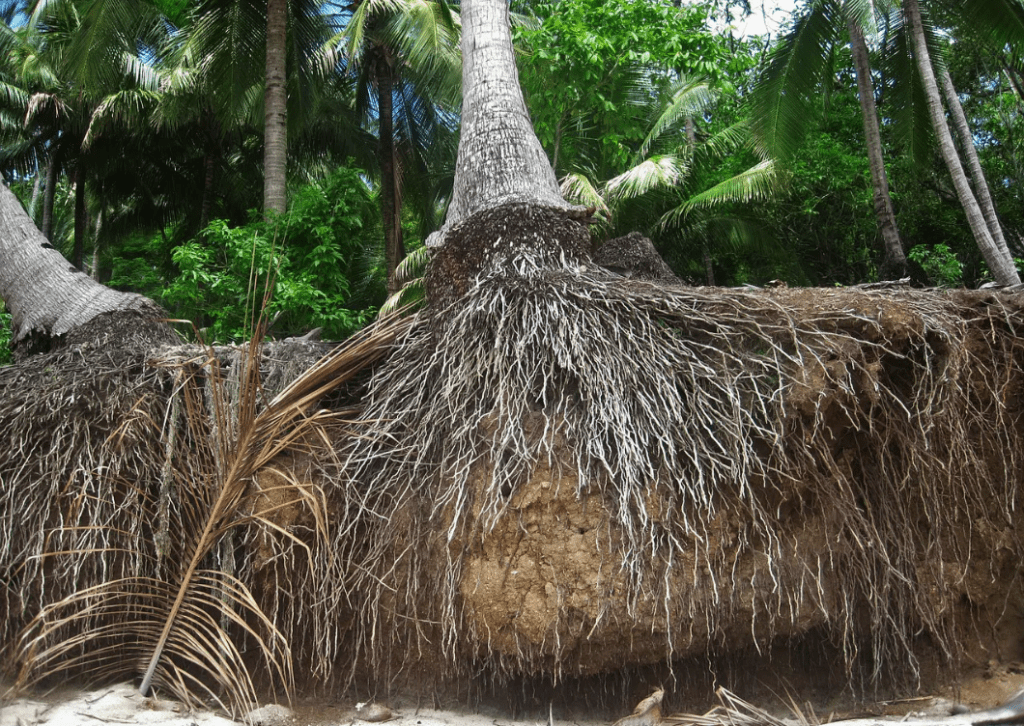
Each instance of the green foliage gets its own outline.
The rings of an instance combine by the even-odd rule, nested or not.
[[[676,7],[667,1],[635,2],[628,0],[576,0],[572,2],[541,2],[532,7],[542,22],[535,27],[520,26],[516,31],[516,42],[526,50],[520,62],[520,78],[538,137],[555,162],[556,172],[580,166],[592,167],[598,178],[609,178],[623,169],[650,129],[649,100],[665,89],[672,77],[680,73],[723,80],[727,62],[724,41],[707,31],[708,9],[699,3]]]
[[[12,327],[12,316],[8,313],[0,311],[0,366],[9,365],[12,361],[12,357],[10,345],[13,334]]]
[[[206,338],[218,341],[246,339],[251,330],[252,312],[269,289],[268,316],[277,318],[271,333],[276,336],[300,333],[321,326],[326,339],[343,339],[367,322],[383,298],[383,285],[366,251],[372,248],[378,235],[374,200],[357,172],[342,168],[321,183],[312,184],[295,192],[289,213],[268,223],[257,217],[242,227],[233,227],[223,220],[214,220],[198,238],[176,248],[172,255],[179,272],[159,299],[178,317],[188,318],[206,329]]]
[[[963,266],[949,246],[942,244],[938,244],[933,247],[918,245],[912,248],[907,255],[909,259],[921,265],[932,283],[940,287],[956,287],[961,285],[963,281]]]

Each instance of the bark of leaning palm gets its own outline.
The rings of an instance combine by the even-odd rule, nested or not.
[[[996,212],[993,200],[973,142],[973,136],[948,69],[942,69],[943,91],[954,127],[960,140],[973,183],[976,197],[985,219],[990,233],[997,246],[1008,249]]]
[[[914,55],[927,97],[929,111],[943,157],[951,175],[957,195],[963,207],[976,242],[996,282],[1005,285],[1020,284],[1020,279],[1011,255],[1005,245],[1000,248],[991,235],[979,205],[971,189],[954,145],[951,133],[947,124],[936,79],[928,50],[918,0],[904,0],[904,10],[912,35]]]
[[[286,85],[287,0],[267,0],[266,53],[264,178],[264,212],[283,214],[286,210],[286,156],[287,152]]]
[[[883,159],[878,117],[871,77],[867,45],[860,25],[851,17],[847,21],[856,76],[873,189],[873,201],[879,230],[883,238],[884,256],[881,270],[883,278],[901,278],[906,271],[907,261],[900,239]]]
[[[562,198],[554,171],[534,131],[521,91],[512,46],[508,0],[464,0],[461,6],[462,31],[463,89],[462,123],[452,200],[441,232],[431,236],[428,246],[441,246],[445,235],[452,227],[476,213],[511,202],[523,203],[569,211],[578,209]]]
[[[105,313],[132,311],[156,317],[160,311],[153,302],[143,296],[119,292],[95,282],[92,278],[72,267],[68,261],[49,245],[22,207],[18,199],[4,184],[0,183],[0,297],[6,304],[13,317],[13,341],[16,346],[30,337],[54,338],[63,335]]]

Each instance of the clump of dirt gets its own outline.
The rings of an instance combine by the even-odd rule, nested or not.
[[[650,239],[637,232],[632,232],[624,236],[607,240],[595,252],[593,260],[596,264],[617,274],[636,279],[650,281],[661,281],[674,284],[682,283],[680,279],[676,276],[658,253]]]

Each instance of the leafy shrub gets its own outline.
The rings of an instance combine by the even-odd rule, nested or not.
[[[909,259],[920,264],[927,274],[932,283],[941,287],[955,287],[962,284],[963,276],[963,266],[953,251],[946,244],[938,244],[933,247],[918,245],[912,248],[907,255]]]
[[[365,183],[354,170],[339,169],[326,179],[297,190],[288,213],[268,222],[255,216],[244,227],[232,227],[224,220],[215,220],[195,239],[176,248],[171,256],[179,271],[161,297],[161,302],[176,314],[206,328],[206,338],[219,341],[238,340],[249,337],[254,306],[258,310],[268,292],[267,315],[276,320],[271,333],[276,336],[295,334],[322,326],[325,339],[342,339],[370,320],[384,297],[384,285],[372,251],[378,244],[376,205]]]
[[[12,327],[12,316],[8,313],[0,311],[0,366],[7,365],[12,362],[12,357],[10,345],[13,334]]]

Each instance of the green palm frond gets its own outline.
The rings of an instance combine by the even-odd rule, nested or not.
[[[752,97],[752,121],[755,140],[759,155],[763,158],[787,159],[795,153],[815,113],[823,69],[844,26],[840,0],[814,0],[803,15],[798,18],[791,31],[780,40],[758,82]]]
[[[657,119],[641,145],[638,154],[641,159],[646,156],[655,140],[667,130],[686,118],[700,116],[711,106],[717,95],[706,78],[689,78],[683,77],[673,85],[669,102]]]
[[[398,291],[389,296],[379,311],[378,318],[384,318],[390,316],[404,308],[413,309],[412,307],[425,301],[425,293],[424,278],[430,258],[429,248],[421,247],[410,252],[397,266],[395,277],[396,281],[401,287]]]
[[[598,187],[587,175],[581,172],[570,172],[563,177],[560,184],[560,192],[566,200],[579,205],[589,207],[595,207],[607,213],[608,209],[604,197]]]
[[[636,198],[654,190],[675,187],[688,171],[688,167],[684,159],[677,155],[659,155],[650,157],[634,167],[610,180],[605,185],[604,196],[609,202]]]
[[[743,119],[719,131],[705,140],[701,144],[695,151],[702,158],[716,159],[734,153],[738,150],[750,147],[752,143],[751,126],[749,119]]]
[[[96,135],[109,126],[119,125],[123,128],[137,129],[149,122],[161,101],[161,96],[158,92],[142,89],[129,89],[109,95],[98,105],[91,117],[82,142],[82,149],[88,149]]]
[[[704,191],[692,196],[674,209],[664,215],[660,223],[663,228],[678,226],[685,215],[693,210],[709,208],[733,202],[743,203],[770,198],[777,191],[780,181],[774,160],[766,160]]]
[[[970,29],[995,43],[1017,45],[1024,43],[1024,5],[1018,0],[941,0],[941,4],[945,6]],[[922,5],[922,13],[927,10]]]

